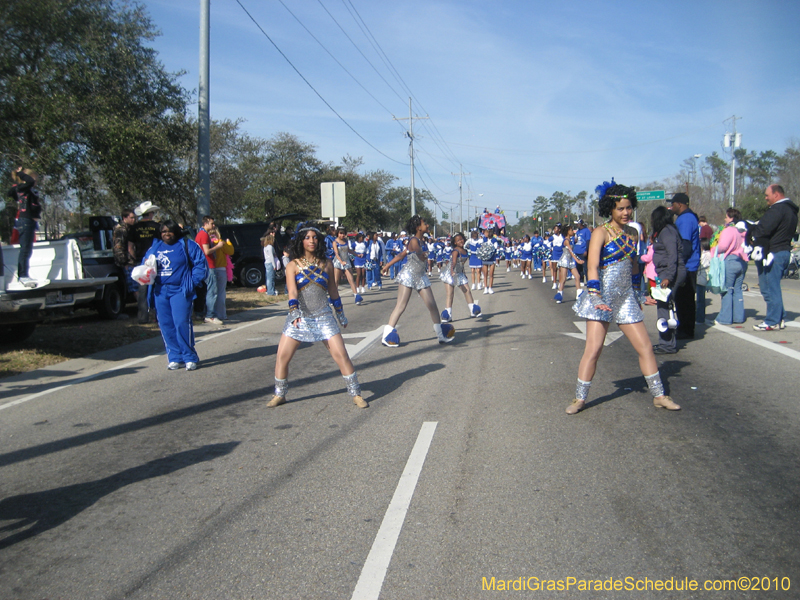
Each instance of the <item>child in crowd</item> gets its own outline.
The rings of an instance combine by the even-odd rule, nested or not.
[[[705,238],[700,241],[701,251],[700,266],[697,273],[696,302],[696,323],[705,323],[706,318],[705,311],[706,306],[705,293],[708,280],[708,275],[711,259],[711,240]]]

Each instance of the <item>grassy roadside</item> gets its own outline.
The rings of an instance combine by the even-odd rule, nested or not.
[[[29,339],[19,344],[0,344],[0,379],[72,359],[82,357],[160,335],[157,324],[139,325],[136,319],[136,304],[128,304],[121,319],[110,321],[101,319],[95,310],[87,309],[76,310],[72,316],[57,317],[39,325]],[[283,296],[270,298],[250,288],[228,287],[227,292],[227,307],[228,315],[265,306],[287,298]]]

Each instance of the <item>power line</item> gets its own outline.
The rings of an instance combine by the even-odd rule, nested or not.
[[[346,121],[314,87],[289,59],[266,32],[250,13],[242,4],[240,0],[236,0],[237,3],[262,33],[270,42],[286,61],[329,109],[354,133],[363,141],[374,150],[386,158],[396,163],[404,165],[406,164],[389,156],[380,150],[367,140]]]
[[[392,114],[390,109],[389,109],[382,103],[339,61],[327,48],[291,10],[285,3],[283,0],[278,0],[290,14],[322,48],[368,95],[385,110],[390,114]]]
[[[400,100],[404,102],[403,98],[391,85],[383,76],[373,64],[365,55],[354,41],[330,12],[321,1],[323,0],[318,0],[318,2],[351,43],[384,82]]]
[[[381,59],[396,79],[414,99],[423,111],[427,114],[428,112],[421,104],[393,64],[384,50],[363,19],[351,0],[342,0],[345,7],[351,15],[356,23]],[[436,132],[429,130],[432,138],[442,152],[446,154],[449,152],[451,159],[456,164],[460,164],[459,160],[450,148],[433,120],[431,120],[431,124]],[[436,138],[437,134],[445,148],[442,148]],[[348,8],[348,4],[352,7],[352,11]],[[423,126],[428,129],[425,123]]]

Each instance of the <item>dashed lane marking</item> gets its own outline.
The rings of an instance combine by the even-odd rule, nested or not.
[[[385,577],[400,533],[438,422],[424,422],[396,489],[366,560],[352,596],[352,600],[378,600]]]

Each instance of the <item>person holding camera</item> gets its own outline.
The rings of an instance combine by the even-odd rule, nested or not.
[[[15,227],[19,233],[19,248],[17,276],[19,283],[28,288],[33,288],[37,287],[37,281],[29,276],[29,268],[38,222],[41,217],[42,208],[39,197],[35,188],[37,176],[34,172],[19,165],[12,173],[13,185],[7,195],[18,204],[17,219]]]

